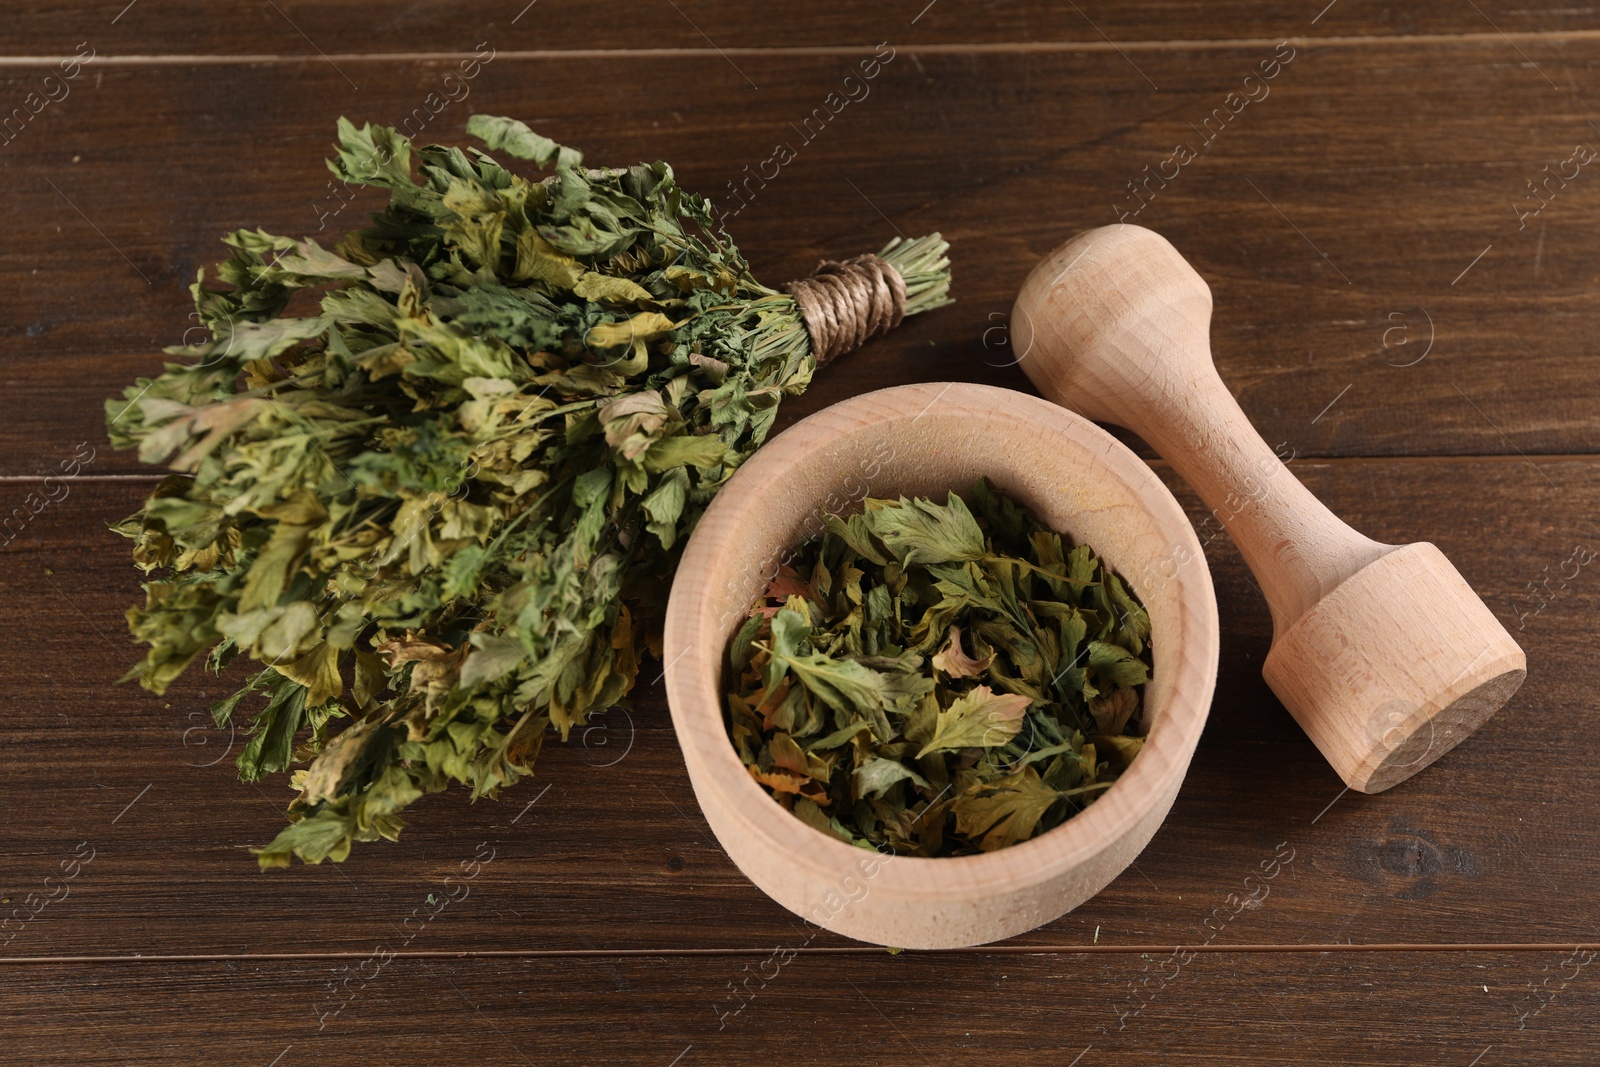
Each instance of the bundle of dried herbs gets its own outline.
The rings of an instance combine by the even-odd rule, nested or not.
[[[797,297],[760,285],[701,197],[681,190],[665,162],[601,170],[514,120],[475,115],[467,129],[493,148],[553,171],[540,181],[509,172],[485,152],[438,146],[416,148],[390,128],[341,124],[332,171],[341,180],[389,189],[389,206],[332,247],[248,230],[224,238],[233,255],[191,288],[210,338],[106,405],[112,442],[173,471],[121,529],[150,580],[129,624],[149,652],[130,675],[159,694],[197,657],[218,673],[241,655],[258,663],[242,688],[212,708],[219,726],[250,713],[250,738],[237,763],[245,781],[294,767],[290,825],[257,854],[262,867],[345,858],[353,841],[395,837],[408,804],[455,781],[484,797],[528,774],[548,728],[566,734],[629,693],[647,647],[659,653],[658,620],[681,543],[714,493],[770,431],[781,398],[805,389],[817,361]],[[948,302],[946,244],[936,236],[890,243],[871,277],[898,298],[892,321]]]
[[[799,547],[731,642],[727,719],[733,743],[751,774],[785,807],[810,825],[849,843],[916,856],[953,856],[1003,848],[1058,826],[1109,786],[1140,750],[1140,688],[1150,677],[1150,618],[1127,586],[1085,545],[1072,546],[982,479],[966,501],[952,492],[943,506],[925,499],[867,500],[862,513],[827,519],[826,532]]]

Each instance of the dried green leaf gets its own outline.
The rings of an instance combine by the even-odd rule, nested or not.
[[[1132,652],[1118,645],[1104,641],[1091,641],[1088,650],[1088,663],[1102,681],[1119,686],[1134,686],[1142,684],[1149,680],[1149,667]]]
[[[1062,799],[1061,793],[1045,784],[1031,765],[995,782],[975,785],[956,798],[952,806],[958,831],[978,840],[983,851],[992,851],[1029,839],[1048,810]]]
[[[884,507],[884,502],[870,501],[866,515],[869,528],[902,565],[949,563],[983,558],[986,553],[982,531],[961,498],[952,492],[943,508],[927,500],[901,501],[899,507]]]
[[[1024,715],[1031,702],[1027,696],[994,693],[984,684],[963,695],[938,713],[933,735],[917,754],[919,758],[936,751],[951,751],[972,747],[992,748],[1005,745],[1020,731]]]
[[[928,781],[914,769],[896,761],[878,757],[874,757],[855,769],[853,775],[856,797],[880,797],[897,782],[909,781],[926,788]]]
[[[582,163],[582,154],[576,150],[564,147],[534,132],[521,121],[504,117],[479,114],[469,117],[466,131],[485,143],[490,150],[501,150],[517,158],[531,160],[541,167],[559,166],[576,167]]]

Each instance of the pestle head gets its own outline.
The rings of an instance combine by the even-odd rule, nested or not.
[[[1527,675],[1525,653],[1438,548],[1421,541],[1393,549],[1340,584],[1276,638],[1262,668],[1266,681],[1349,787],[1367,793],[1379,792],[1405,780],[1456,746],[1510,699]]]
[[[1011,340],[1020,367],[1047,398],[1098,421],[1112,422],[1142,432],[1141,417],[1153,392],[1191,387],[1197,378],[1215,378],[1208,347],[1212,297],[1205,281],[1164,237],[1137,225],[1119,224],[1086,231],[1059,247],[1036,266],[1023,285],[1011,317]]]

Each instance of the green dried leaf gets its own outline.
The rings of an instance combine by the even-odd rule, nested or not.
[[[981,850],[991,851],[1017,843],[1033,836],[1040,821],[1051,807],[1063,799],[1062,794],[1042,781],[1032,766],[1026,766],[1019,771],[992,783],[976,785],[958,796],[952,806],[958,832],[979,840]]]
[[[925,788],[929,785],[927,780],[913,769],[893,760],[874,756],[855,769],[853,775],[857,797],[880,797],[897,782],[910,781]]]
[[[1021,730],[1024,715],[1031,702],[1027,696],[993,693],[987,686],[981,685],[960,697],[938,713],[932,737],[916,755],[920,758],[936,751],[951,751],[972,747],[992,748],[1005,745]]]
[[[1128,649],[1105,641],[1091,641],[1088,650],[1088,664],[1102,682],[1118,686],[1137,686],[1149,680],[1149,667]]]
[[[480,114],[471,117],[467,124],[467,132],[482,141],[491,151],[500,150],[517,158],[531,160],[541,167],[559,166],[576,167],[582,163],[582,154],[576,150],[564,147],[534,132],[522,122],[509,118]]]
[[[855,710],[880,714],[891,701],[891,691],[884,674],[853,660],[836,660],[822,653],[801,651],[801,646],[808,643],[811,624],[803,612],[786,607],[778,612],[770,624],[772,644],[762,648],[769,653],[768,677],[773,679],[767,688],[772,691],[785,672],[792,672],[812,694],[840,714]]]
[[[899,507],[869,506],[866,516],[871,531],[903,566],[945,563],[982,559],[985,554],[983,533],[962,499],[952,492],[943,508],[927,500],[899,501]]]

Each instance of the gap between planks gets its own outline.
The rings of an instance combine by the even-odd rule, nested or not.
[[[1307,454],[1294,456],[1294,466],[1317,465],[1351,465],[1367,463],[1466,463],[1499,462],[1529,463],[1534,460],[1551,463],[1578,462],[1592,463],[1600,459],[1600,450],[1595,453],[1495,453],[1364,455],[1354,456],[1322,456]],[[130,473],[74,476],[71,481],[78,482],[154,484],[166,476],[167,471],[156,473]],[[25,485],[41,483],[52,478],[62,480],[60,475],[14,475],[0,475],[0,485]],[[1159,457],[1140,458],[1154,469],[1165,469],[1171,465]]]
[[[1178,945],[1169,944],[1008,946],[994,945],[932,951],[902,950],[919,955],[1131,955],[1184,952],[1217,954],[1434,953],[1484,954],[1600,951],[1600,943],[1567,942],[1491,943],[1333,943],[1310,944]],[[461,950],[403,951],[391,954],[398,959],[494,959],[519,960],[604,958],[731,957],[770,955],[772,948],[729,948]],[[236,962],[310,962],[367,959],[371,951],[330,952],[44,956],[0,957],[0,966]],[[843,946],[834,948],[798,948],[791,951],[808,956],[884,955],[889,949],[870,946]]]
[[[1600,29],[1593,30],[1486,32],[1444,34],[1336,35],[1312,37],[1296,35],[1189,40],[1075,41],[909,44],[903,50],[922,55],[950,55],[1213,51],[1269,48],[1286,41],[1297,46],[1355,48],[1520,43],[1537,44],[1600,40]],[[610,48],[509,50],[496,52],[496,58],[539,60],[637,59],[641,58],[812,57],[856,56],[877,46],[871,44],[799,46],[733,46],[725,48]],[[95,56],[95,63],[103,66],[244,65],[315,62],[449,62],[477,55],[467,51],[423,51],[419,52],[310,54],[140,54]],[[60,55],[0,55],[0,66],[37,67],[54,66],[71,57]]]

